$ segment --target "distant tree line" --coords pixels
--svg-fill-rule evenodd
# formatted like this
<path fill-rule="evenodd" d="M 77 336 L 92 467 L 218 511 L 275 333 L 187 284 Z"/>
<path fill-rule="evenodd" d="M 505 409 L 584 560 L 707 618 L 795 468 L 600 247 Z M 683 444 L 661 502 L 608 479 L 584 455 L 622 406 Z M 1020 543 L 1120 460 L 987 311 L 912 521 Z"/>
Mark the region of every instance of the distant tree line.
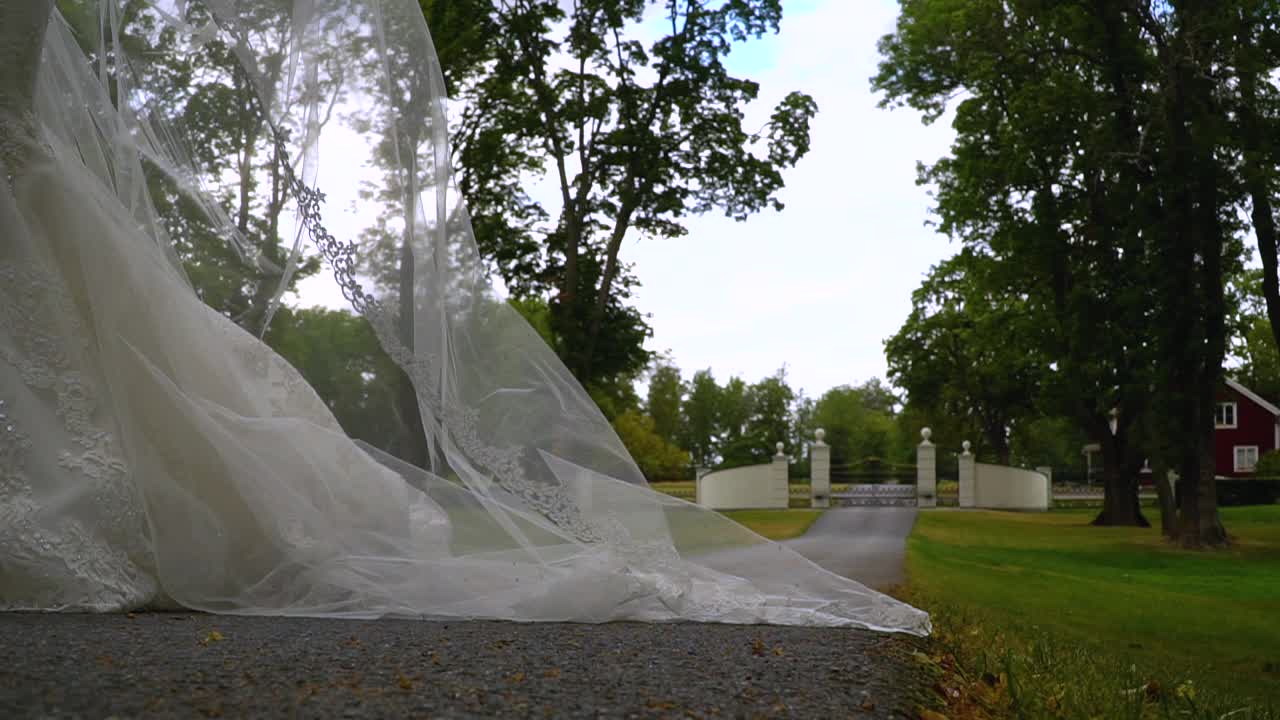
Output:
<path fill-rule="evenodd" d="M 1040 419 L 1022 424 L 1001 450 L 993 451 L 970 416 L 923 403 L 904 405 L 894 390 L 875 377 L 860 384 L 836 385 L 814 399 L 791 387 L 784 368 L 751 384 L 736 376 L 719 383 L 710 369 L 699 370 L 686 378 L 670 360 L 660 356 L 648 374 L 647 395 L 637 399 L 613 420 L 620 436 L 650 480 L 690 479 L 693 466 L 716 469 L 769 462 L 779 441 L 791 462 L 794 479 L 808 478 L 808 448 L 818 428 L 825 430 L 825 442 L 830 445 L 833 477 L 897 473 L 911 474 L 922 427 L 934 429 L 934 439 L 945 448 L 943 458 L 954 457 L 965 439 L 975 442 L 975 451 L 984 458 L 1027 466 L 1046 465 L 1069 471 L 1081 469 L 1080 435 L 1061 419 Z"/>
<path fill-rule="evenodd" d="M 896 399 L 876 378 L 861 385 L 832 388 L 815 401 L 790 386 L 784 368 L 751 384 L 735 376 L 720 384 L 710 369 L 698 370 L 687 381 L 670 361 L 660 357 L 648 375 L 647 397 L 626 413 L 641 417 L 665 446 L 678 449 L 683 461 L 679 466 L 658 467 L 636 449 L 636 442 L 624 432 L 622 437 L 649 479 L 687 479 L 693 467 L 726 468 L 770 462 L 779 441 L 801 475 L 807 472 L 807 448 L 817 427 L 825 428 L 835 464 L 851 464 L 866 461 L 909 462 L 910 447 L 900 442 L 895 409 Z"/>

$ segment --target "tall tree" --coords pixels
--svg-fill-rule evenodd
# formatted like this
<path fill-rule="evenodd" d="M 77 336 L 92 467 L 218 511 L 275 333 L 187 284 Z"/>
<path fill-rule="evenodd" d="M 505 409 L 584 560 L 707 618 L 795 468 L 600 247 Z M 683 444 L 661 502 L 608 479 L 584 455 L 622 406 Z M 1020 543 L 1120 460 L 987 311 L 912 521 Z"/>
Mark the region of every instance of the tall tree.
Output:
<path fill-rule="evenodd" d="M 492 5 L 488 0 L 419 0 L 419 7 L 396 5 L 380 9 L 377 21 L 388 35 L 410 37 L 424 16 L 435 39 L 435 63 L 423 62 L 420 48 L 402 43 L 383 43 L 373 36 L 344 49 L 343 61 L 364 67 L 366 86 L 356 89 L 376 99 L 359 122 L 379 136 L 369 161 L 383 173 L 360 189 L 360 198 L 383 208 L 375 222 L 361 231 L 362 269 L 377 287 L 386 307 L 395 309 L 397 341 L 410 351 L 416 350 L 415 301 L 421 282 L 415 272 L 414 247 L 424 229 L 418 218 L 448 225 L 453 237 L 460 237 L 467 217 L 455 208 L 446 219 L 435 218 L 418 205 L 424 193 L 438 182 L 436 171 L 441 169 L 437 152 L 449 129 L 437 93 L 435 71 L 440 71 L 446 93 L 462 91 L 492 59 L 493 44 Z M 425 468 L 431 460 L 416 387 L 406 374 L 400 373 L 396 409 L 403 421 L 397 456 L 410 463 Z M 458 265 L 473 262 L 467 253 L 454 253 L 449 261 Z M 467 268 L 457 266 L 449 276 L 455 283 L 468 276 Z M 430 289 L 447 298 L 455 289 L 444 287 Z M 341 67 L 329 71 L 336 77 L 344 76 Z M 517 311 L 537 310 L 526 305 Z"/>
<path fill-rule="evenodd" d="M 1236 216 L 1245 196 L 1240 168 L 1248 146 L 1232 138 L 1245 135 L 1248 112 L 1226 113 L 1231 96 L 1248 106 L 1249 78 L 1232 78 L 1232 64 L 1242 62 L 1234 36 L 1250 26 L 1240 11 L 1263 7 L 1254 1 L 1129 4 L 1085 0 L 1055 3 L 939 0 L 905 0 L 897 32 L 881 41 L 885 60 L 875 82 L 895 102 L 910 104 L 935 120 L 958 94 L 965 98 L 955 106 L 958 137 L 952 155 L 927 169 L 921 178 L 937 184 L 942 229 L 1027 275 L 1026 298 L 1049 329 L 1044 349 L 1051 364 L 1043 396 L 1064 414 L 1075 418 L 1103 450 L 1106 499 L 1097 523 L 1145 523 L 1136 501 L 1136 472 L 1150 451 L 1181 474 L 1178 538 L 1188 545 L 1216 544 L 1226 540 L 1217 515 L 1212 461 L 1213 395 L 1220 380 L 1228 333 L 1226 281 L 1239 257 Z M 1168 441 L 1163 447 L 1145 447 L 1154 436 Z"/>
<path fill-rule="evenodd" d="M 1156 340 L 1166 355 L 1157 374 L 1161 411 L 1156 415 L 1178 444 L 1164 453 L 1179 474 L 1178 538 L 1186 545 L 1225 544 L 1227 537 L 1217 512 L 1214 453 L 1215 394 L 1223 378 L 1223 363 L 1228 345 L 1226 282 L 1232 227 L 1228 218 L 1231 174 L 1219 158 L 1227 139 L 1225 114 L 1212 70 L 1230 56 L 1232 5 L 1189 1 L 1161 8 L 1139 8 L 1136 19 L 1154 44 L 1160 72 L 1160 101 L 1154 112 L 1154 123 L 1163 136 L 1153 164 L 1156 175 L 1153 184 L 1164 196 L 1162 235 L 1155 254 L 1162 272 L 1157 281 Z"/>
<path fill-rule="evenodd" d="M 647 412 L 653 420 L 654 432 L 668 443 L 677 442 L 681 421 L 681 403 L 685 390 L 684 384 L 679 371 L 670 361 L 665 359 L 655 365 L 650 374 L 647 398 Z"/>
<path fill-rule="evenodd" d="M 869 409 L 892 415 L 901 403 L 901 399 L 894 392 L 891 387 L 887 385 L 877 377 L 873 377 L 861 384 L 854 386 L 854 390 L 862 400 L 864 406 Z"/>
<path fill-rule="evenodd" d="M 787 382 L 785 366 L 775 373 L 750 386 L 747 393 L 748 405 L 750 409 L 743 435 L 743 448 L 749 451 L 751 457 L 762 462 L 774 456 L 776 443 L 782 442 L 786 453 L 793 454 L 799 450 L 792 445 L 793 436 L 793 406 L 797 395 Z"/>
<path fill-rule="evenodd" d="M 1275 70 L 1280 64 L 1280 30 L 1274 21 L 1280 6 L 1269 0 L 1240 0 L 1225 4 L 1223 19 L 1232 34 L 1229 69 L 1234 78 L 1234 89 L 1229 85 L 1225 88 L 1224 101 L 1235 142 L 1239 146 L 1244 191 L 1247 195 L 1250 221 L 1255 235 L 1261 263 L 1261 296 L 1273 344 L 1280 346 L 1280 235 L 1277 229 L 1277 193 L 1280 189 L 1280 144 L 1274 139 L 1280 127 L 1280 88 L 1275 79 Z"/>
<path fill-rule="evenodd" d="M 831 462 L 833 466 L 850 466 L 872 459 L 876 461 L 892 460 L 896 457 L 897 431 L 893 416 L 885 405 L 885 396 L 879 392 L 869 393 L 868 388 L 883 389 L 877 379 L 859 386 L 838 386 L 827 391 L 817 401 L 813 410 L 813 422 L 826 431 L 826 441 L 831 447 Z"/>
<path fill-rule="evenodd" d="M 701 467 L 710 467 L 717 463 L 720 445 L 720 424 L 721 390 L 710 369 L 696 371 L 690 382 L 688 392 L 681 407 L 681 425 L 679 437 L 680 446 L 690 451 L 694 463 Z"/>
<path fill-rule="evenodd" d="M 551 294 L 553 320 L 568 367 L 586 384 L 644 366 L 647 356 L 619 351 L 638 346 L 617 340 L 643 337 L 644 319 L 624 304 L 634 280 L 618 254 L 627 235 L 680 237 L 687 216 L 718 210 L 739 220 L 768 207 L 781 208 L 782 170 L 795 164 L 809 150 L 808 126 L 817 107 L 809 96 L 792 92 L 778 105 L 763 128 L 753 133 L 743 128 L 743 109 L 759 95 L 756 82 L 732 76 L 723 63 L 734 44 L 778 30 L 782 12 L 780 0 L 666 0 L 662 36 L 647 46 L 635 39 L 634 28 L 646 20 L 647 3 L 640 0 L 577 0 L 570 5 L 554 0 L 499 0 L 496 5 L 494 62 L 484 80 L 476 84 L 462 133 L 462 189 L 476 218 L 480 246 L 517 294 Z M 491 193 L 488 188 L 514 188 L 531 175 L 549 177 L 557 190 L 559 206 L 551 211 L 520 193 Z"/>
<path fill-rule="evenodd" d="M 729 467 L 751 464 L 760 460 L 763 451 L 747 437 L 747 425 L 752 415 L 752 404 L 748 385 L 742 378 L 735 376 L 730 378 L 718 392 L 717 415 L 718 454 L 720 462 Z"/>
<path fill-rule="evenodd" d="M 656 430 L 654 418 L 630 408 L 613 420 L 613 427 L 646 478 L 649 482 L 659 481 L 682 480 L 688 476 L 690 457 L 688 453 L 660 436 Z"/>
<path fill-rule="evenodd" d="M 195 4 L 182 8 L 182 17 L 172 18 L 145 4 L 129 4 L 116 31 L 131 54 L 127 71 L 154 90 L 146 99 L 147 111 L 167 124 L 165 130 L 181 142 L 183 157 L 165 157 L 182 171 L 195 170 L 195 178 L 180 187 L 171 176 L 159 171 L 158 158 L 143 158 L 154 205 L 197 294 L 206 303 L 256 334 L 262 331 L 273 299 L 279 291 L 289 251 L 282 243 L 280 218 L 290 200 L 283 181 L 284 165 L 292 160 L 277 156 L 266 132 L 266 120 L 258 110 L 255 91 L 223 39 L 199 43 L 174 27 L 174 19 L 199 27 L 212 20 L 206 7 Z M 241 17 L 245 31 L 255 33 L 262 48 L 279 47 L 278 53 L 264 52 L 260 69 L 262 82 L 272 84 L 279 79 L 289 35 L 288 25 L 272 14 L 247 9 Z M 104 73 L 114 93 L 115 58 L 97 56 L 98 18 L 87 4 L 74 0 L 61 0 L 58 6 L 97 69 Z M 298 271 L 289 277 L 288 289 L 320 268 L 315 258 L 304 258 Z M 292 122 L 290 107 L 280 107 L 280 123 L 286 127 Z M 200 186 L 199 197 L 191 187 Z"/>
<path fill-rule="evenodd" d="M 986 443 L 1001 464 L 1010 463 L 1010 430 L 1019 420 L 1033 415 L 1047 364 L 1044 359 L 1036 319 L 1025 300 L 1000 280 L 994 257 L 973 249 L 969 249 L 933 268 L 913 297 L 912 311 L 898 333 L 885 342 L 891 382 L 905 389 L 913 405 L 934 414 L 970 418 L 981 429 Z"/>

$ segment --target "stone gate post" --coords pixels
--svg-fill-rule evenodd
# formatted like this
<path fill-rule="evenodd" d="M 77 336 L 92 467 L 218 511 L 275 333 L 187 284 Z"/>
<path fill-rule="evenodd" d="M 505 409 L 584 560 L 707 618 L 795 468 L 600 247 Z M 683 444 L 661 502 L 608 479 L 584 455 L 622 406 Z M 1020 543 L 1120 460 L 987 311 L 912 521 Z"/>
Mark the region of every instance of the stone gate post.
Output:
<path fill-rule="evenodd" d="M 825 430 L 820 428 L 815 431 L 815 441 L 810 447 L 811 491 L 811 508 L 830 508 L 830 446 L 824 442 Z"/>
<path fill-rule="evenodd" d="M 776 452 L 772 460 L 772 468 L 774 481 L 775 503 L 780 503 L 779 507 L 784 508 L 789 507 L 790 496 L 789 491 L 789 464 L 787 456 L 783 453 L 784 447 L 784 442 L 777 442 L 775 446 Z"/>
<path fill-rule="evenodd" d="M 975 507 L 976 503 L 976 460 L 970 449 L 972 444 L 967 440 L 962 443 L 963 451 L 959 457 L 958 477 L 959 485 L 959 507 Z"/>
<path fill-rule="evenodd" d="M 930 441 L 931 429 L 926 427 L 921 430 L 922 441 L 917 447 L 917 507 L 936 507 L 936 494 L 937 478 L 936 457 L 937 447 Z"/>

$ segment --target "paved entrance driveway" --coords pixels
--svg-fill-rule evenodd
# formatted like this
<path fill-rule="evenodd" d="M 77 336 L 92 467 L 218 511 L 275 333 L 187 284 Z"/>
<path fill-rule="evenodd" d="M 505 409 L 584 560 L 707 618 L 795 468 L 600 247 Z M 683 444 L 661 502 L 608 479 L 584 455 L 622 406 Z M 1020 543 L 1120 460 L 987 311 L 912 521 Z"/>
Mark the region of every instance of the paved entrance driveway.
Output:
<path fill-rule="evenodd" d="M 794 550 L 827 570 L 858 581 L 873 588 L 882 589 L 904 582 L 905 542 L 914 524 L 917 512 L 915 508 L 897 507 L 834 508 L 824 513 L 804 536 L 785 542 Z"/>

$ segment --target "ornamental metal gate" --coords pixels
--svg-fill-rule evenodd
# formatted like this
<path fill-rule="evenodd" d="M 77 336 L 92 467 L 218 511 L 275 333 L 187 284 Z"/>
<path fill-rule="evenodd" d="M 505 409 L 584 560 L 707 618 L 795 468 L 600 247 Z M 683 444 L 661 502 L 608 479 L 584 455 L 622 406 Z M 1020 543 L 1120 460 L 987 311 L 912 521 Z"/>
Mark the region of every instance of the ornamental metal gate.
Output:
<path fill-rule="evenodd" d="M 878 506 L 901 507 L 913 507 L 917 505 L 917 497 L 916 486 L 912 484 L 852 484 L 844 491 L 831 493 L 831 505 L 841 507 Z"/>

